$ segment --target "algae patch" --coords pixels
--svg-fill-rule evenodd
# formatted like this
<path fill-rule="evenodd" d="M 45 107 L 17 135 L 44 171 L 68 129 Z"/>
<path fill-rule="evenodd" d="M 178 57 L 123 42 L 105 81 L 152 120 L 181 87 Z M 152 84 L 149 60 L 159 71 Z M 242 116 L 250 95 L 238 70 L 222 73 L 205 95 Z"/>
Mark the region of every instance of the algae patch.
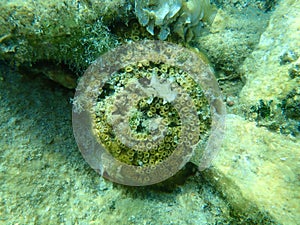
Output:
<path fill-rule="evenodd" d="M 160 30 L 158 35 L 159 39 L 164 40 L 172 33 L 175 33 L 185 40 L 190 40 L 195 37 L 199 36 L 201 30 L 204 24 L 205 23 L 212 24 L 216 11 L 215 7 L 209 3 L 209 0 L 190 0 L 186 1 L 178 0 L 163 0 L 155 1 L 143 0 L 135 1 L 135 13 L 141 25 L 146 27 L 148 32 L 154 36 L 154 28 L 158 26 Z"/>

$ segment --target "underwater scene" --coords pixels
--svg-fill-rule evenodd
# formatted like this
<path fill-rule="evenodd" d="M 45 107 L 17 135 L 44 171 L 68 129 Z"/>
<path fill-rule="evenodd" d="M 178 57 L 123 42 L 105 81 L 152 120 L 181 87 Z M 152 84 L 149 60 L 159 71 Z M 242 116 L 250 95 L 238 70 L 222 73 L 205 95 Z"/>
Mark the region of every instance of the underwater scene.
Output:
<path fill-rule="evenodd" d="M 49 0 L 0 0 L 0 224 L 20 225 L 24 224 L 133 225 L 234 225 L 244 224 L 300 225 L 300 0 Z"/>

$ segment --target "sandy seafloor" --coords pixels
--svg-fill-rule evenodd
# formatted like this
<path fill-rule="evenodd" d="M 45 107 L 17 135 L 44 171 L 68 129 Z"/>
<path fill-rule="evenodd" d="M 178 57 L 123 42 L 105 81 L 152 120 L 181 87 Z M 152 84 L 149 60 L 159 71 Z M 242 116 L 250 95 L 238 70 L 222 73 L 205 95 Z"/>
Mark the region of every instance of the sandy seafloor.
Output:
<path fill-rule="evenodd" d="M 184 185 L 179 186 L 167 192 L 149 187 L 128 187 L 117 185 L 103 179 L 89 167 L 82 157 L 76 145 L 72 130 L 71 114 L 72 106 L 70 101 L 74 93 L 41 76 L 21 75 L 11 70 L 2 63 L 0 75 L 0 152 L 0 224 L 213 224 L 217 223 L 224 224 L 230 221 L 238 221 L 230 217 L 230 211 L 225 201 L 220 198 L 213 188 L 204 182 L 198 174 L 189 178 Z"/>

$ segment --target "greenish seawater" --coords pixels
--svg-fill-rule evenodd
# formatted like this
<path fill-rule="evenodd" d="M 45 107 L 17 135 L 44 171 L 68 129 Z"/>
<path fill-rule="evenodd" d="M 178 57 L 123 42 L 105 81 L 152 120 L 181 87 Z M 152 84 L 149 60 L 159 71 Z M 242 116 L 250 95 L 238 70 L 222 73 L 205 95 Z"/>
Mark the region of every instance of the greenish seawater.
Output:
<path fill-rule="evenodd" d="M 134 1 L 109 0 L 67 1 L 63 2 L 56 0 L 47 3 L 30 1 L 5 0 L 0 3 L 0 57 L 0 224 L 166 224 L 285 224 L 297 224 L 300 219 L 300 118 L 299 114 L 300 100 L 300 2 L 296 0 L 267 1 L 251 0 L 213 0 L 218 10 L 213 23 L 200 31 L 199 36 L 190 36 L 189 48 L 203 51 L 215 70 L 215 74 L 222 91 L 227 110 L 225 137 L 219 154 L 209 169 L 199 172 L 191 162 L 181 177 L 168 183 L 143 187 L 129 187 L 110 182 L 99 175 L 85 162 L 75 141 L 72 128 L 72 103 L 75 81 L 98 55 L 116 46 L 133 39 L 153 38 L 148 32 L 151 28 L 151 21 L 140 27 L 134 13 Z M 170 34 L 170 40 L 180 44 L 187 44 L 183 40 Z M 168 27 L 163 27 L 161 37 L 165 37 Z M 186 1 L 191 5 L 198 1 Z M 197 165 L 197 159 L 191 160 Z M 193 32 L 198 30 L 193 26 Z"/>

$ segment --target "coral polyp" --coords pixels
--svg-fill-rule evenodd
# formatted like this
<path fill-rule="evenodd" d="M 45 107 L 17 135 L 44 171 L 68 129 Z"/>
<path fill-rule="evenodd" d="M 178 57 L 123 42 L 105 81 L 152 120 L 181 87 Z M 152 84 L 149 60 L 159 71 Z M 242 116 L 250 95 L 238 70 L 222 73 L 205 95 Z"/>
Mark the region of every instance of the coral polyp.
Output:
<path fill-rule="evenodd" d="M 116 182 L 128 185 L 147 185 L 160 182 L 172 176 L 188 162 L 200 143 L 206 142 L 211 143 L 210 136 L 220 136 L 221 132 L 215 132 L 222 129 L 224 108 L 218 87 L 211 68 L 200 55 L 176 45 L 157 41 L 145 41 L 126 45 L 103 55 L 90 66 L 80 81 L 74 98 L 73 119 L 74 134 L 83 156 L 92 167 L 104 176 Z M 212 149 L 201 149 L 204 161 L 202 167 L 209 162 Z"/>

